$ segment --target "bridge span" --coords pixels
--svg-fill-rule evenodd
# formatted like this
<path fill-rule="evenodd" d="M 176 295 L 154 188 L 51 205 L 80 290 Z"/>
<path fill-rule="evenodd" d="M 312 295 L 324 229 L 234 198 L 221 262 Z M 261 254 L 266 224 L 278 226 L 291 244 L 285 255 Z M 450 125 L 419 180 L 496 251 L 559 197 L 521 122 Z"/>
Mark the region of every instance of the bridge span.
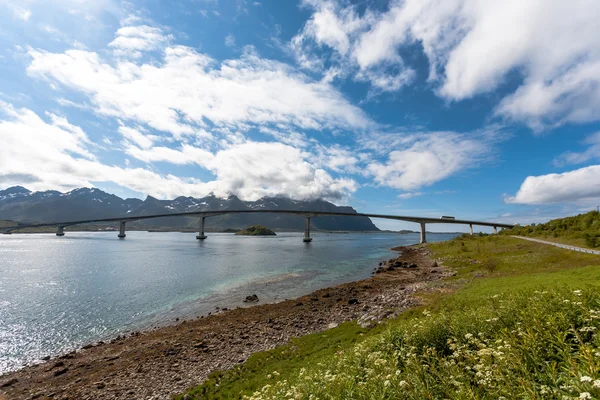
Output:
<path fill-rule="evenodd" d="M 57 222 L 23 225 L 2 228 L 5 235 L 21 229 L 57 226 L 56 236 L 64 236 L 64 228 L 70 226 L 91 223 L 100 223 L 119 222 L 119 232 L 118 237 L 122 239 L 126 237 L 126 223 L 141 220 L 168 217 L 197 217 L 199 221 L 199 232 L 195 239 L 202 240 L 208 238 L 205 234 L 205 218 L 229 214 L 269 213 L 298 215 L 304 217 L 306 221 L 303 242 L 313 241 L 310 235 L 310 219 L 322 216 L 364 217 L 406 221 L 420 224 L 420 243 L 426 243 L 426 224 L 458 224 L 470 226 L 470 234 L 473 235 L 473 225 L 493 227 L 496 234 L 498 228 L 510 228 L 514 225 L 497 222 L 462 220 L 447 217 L 441 218 L 389 215 L 365 213 L 330 212 L 290 210 L 223 210 L 219 211 L 188 212 L 121 217 Z"/>

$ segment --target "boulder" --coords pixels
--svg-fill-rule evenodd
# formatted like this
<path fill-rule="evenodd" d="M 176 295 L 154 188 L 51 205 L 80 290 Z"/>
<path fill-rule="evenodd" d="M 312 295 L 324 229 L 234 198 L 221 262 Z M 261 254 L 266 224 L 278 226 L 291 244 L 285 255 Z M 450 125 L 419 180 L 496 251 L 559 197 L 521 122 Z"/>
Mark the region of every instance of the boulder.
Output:
<path fill-rule="evenodd" d="M 258 296 L 255 294 L 247 296 L 246 297 L 243 301 L 248 303 L 249 302 L 258 302 L 259 300 Z"/>

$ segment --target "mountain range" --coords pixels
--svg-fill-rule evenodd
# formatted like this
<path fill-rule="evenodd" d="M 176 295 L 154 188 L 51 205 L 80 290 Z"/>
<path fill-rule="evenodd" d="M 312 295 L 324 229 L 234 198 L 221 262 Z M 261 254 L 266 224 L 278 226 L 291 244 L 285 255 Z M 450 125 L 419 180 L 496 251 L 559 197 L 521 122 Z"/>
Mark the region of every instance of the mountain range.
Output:
<path fill-rule="evenodd" d="M 22 223 L 39 223 L 134 216 L 201 211 L 234 210 L 272 210 L 327 211 L 357 213 L 352 207 L 335 205 L 323 200 L 299 201 L 284 197 L 267 197 L 254 201 L 243 201 L 234 195 L 224 198 L 219 198 L 211 194 L 202 198 L 197 198 L 180 196 L 172 200 L 160 200 L 148 195 L 145 200 L 133 198 L 124 199 L 96 188 L 79 188 L 66 193 L 55 191 L 33 192 L 21 186 L 16 186 L 0 191 L 0 220 L 10 220 Z M 272 229 L 285 230 L 303 230 L 305 221 L 300 215 L 266 214 L 225 215 L 208 218 L 206 222 L 206 230 L 240 229 L 255 224 L 261 224 Z M 379 231 L 368 217 L 318 217 L 311 220 L 312 229 L 340 231 Z M 186 217 L 166 217 L 136 222 L 138 227 L 159 228 L 188 228 L 197 227 L 198 218 Z"/>

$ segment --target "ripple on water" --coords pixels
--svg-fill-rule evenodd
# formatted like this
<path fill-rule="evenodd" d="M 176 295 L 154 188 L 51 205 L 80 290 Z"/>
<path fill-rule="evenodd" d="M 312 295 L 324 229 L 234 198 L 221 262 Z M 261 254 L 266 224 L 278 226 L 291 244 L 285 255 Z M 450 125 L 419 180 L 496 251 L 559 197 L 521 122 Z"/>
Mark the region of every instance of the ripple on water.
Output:
<path fill-rule="evenodd" d="M 244 306 L 243 299 L 250 294 L 257 294 L 262 302 L 296 297 L 320 288 L 367 277 L 378 261 L 392 257 L 391 247 L 415 242 L 418 235 L 376 234 L 315 234 L 313 244 L 304 245 L 301 233 L 280 234 L 276 240 L 250 237 L 241 239 L 235 235 L 213 234 L 201 244 L 190 234 L 131 232 L 126 241 L 114 239 L 114 232 L 83 233 L 68 233 L 69 238 L 57 238 L 51 235 L 34 235 L 5 238 L 0 237 L 1 262 L 0 267 L 0 373 L 19 368 L 25 363 L 32 363 L 44 356 L 66 352 L 87 343 L 108 338 L 121 332 L 141 329 L 180 318 L 193 317 L 213 311 L 216 306 L 227 307 Z M 452 236 L 439 236 L 445 240 Z"/>

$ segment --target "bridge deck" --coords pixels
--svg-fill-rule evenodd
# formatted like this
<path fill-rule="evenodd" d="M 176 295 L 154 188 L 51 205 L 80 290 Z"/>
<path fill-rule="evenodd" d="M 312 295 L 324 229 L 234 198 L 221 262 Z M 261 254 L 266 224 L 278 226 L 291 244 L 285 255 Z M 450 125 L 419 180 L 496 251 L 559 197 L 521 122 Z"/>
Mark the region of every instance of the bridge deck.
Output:
<path fill-rule="evenodd" d="M 361 217 L 377 218 L 429 224 L 457 224 L 509 228 L 515 226 L 509 224 L 496 222 L 449 219 L 445 219 L 426 217 L 405 216 L 363 213 L 328 212 L 312 211 L 284 210 L 224 210 L 220 211 L 187 212 L 138 216 L 129 216 L 72 221 L 64 221 L 45 223 L 13 226 L 3 228 L 4 232 L 9 233 L 16 230 L 28 228 L 47 227 L 53 226 L 64 227 L 82 224 L 92 223 L 115 222 L 130 222 L 139 220 L 169 217 L 209 217 L 228 214 L 274 213 L 298 215 L 303 217 L 336 216 Z"/>

